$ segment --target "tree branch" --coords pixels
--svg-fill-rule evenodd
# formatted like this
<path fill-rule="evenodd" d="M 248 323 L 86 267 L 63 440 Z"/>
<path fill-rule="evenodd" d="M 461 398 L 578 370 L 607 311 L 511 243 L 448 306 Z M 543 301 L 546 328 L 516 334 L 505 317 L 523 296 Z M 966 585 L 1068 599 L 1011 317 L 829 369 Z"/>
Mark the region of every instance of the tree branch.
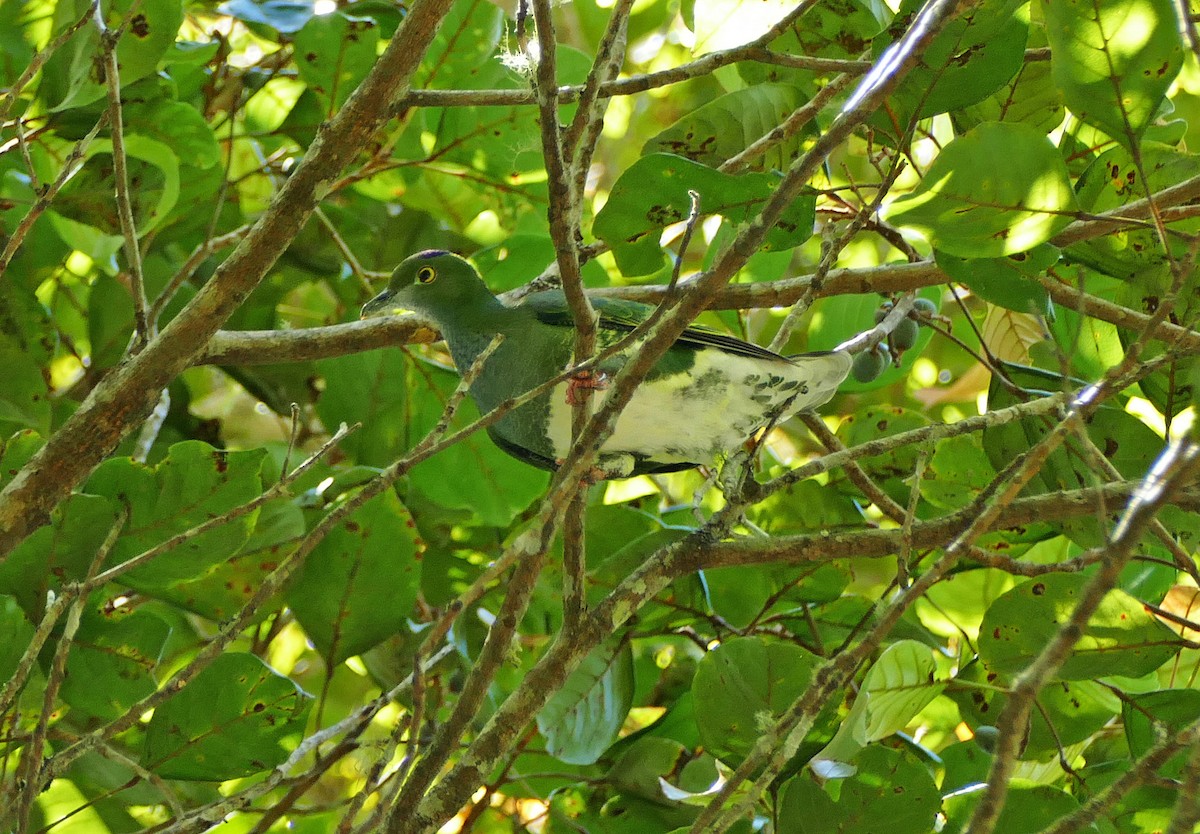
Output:
<path fill-rule="evenodd" d="M 78 409 L 0 492 L 0 559 L 33 530 L 47 522 L 48 513 L 82 481 L 153 408 L 162 389 L 192 363 L 218 328 L 254 289 L 303 224 L 334 177 L 370 139 L 385 120 L 389 104 L 406 86 L 450 5 L 450 0 L 422 0 L 415 4 L 380 59 L 341 110 L 321 128 L 306 155 L 245 238 L 188 305 L 145 349 L 115 370 L 96 387 Z"/>

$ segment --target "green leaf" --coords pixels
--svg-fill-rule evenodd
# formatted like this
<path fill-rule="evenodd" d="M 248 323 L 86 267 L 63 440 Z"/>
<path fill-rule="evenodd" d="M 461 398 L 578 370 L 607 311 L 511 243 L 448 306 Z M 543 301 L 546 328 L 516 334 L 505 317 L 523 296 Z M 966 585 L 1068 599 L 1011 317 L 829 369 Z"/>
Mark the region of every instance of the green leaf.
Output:
<path fill-rule="evenodd" d="M 806 479 L 774 492 L 766 499 L 747 509 L 747 517 L 765 532 L 775 535 L 784 535 L 824 531 L 855 525 L 861 522 L 862 514 L 852 497 L 836 491 L 814 479 Z M 704 575 L 711 577 L 711 570 Z"/>
<path fill-rule="evenodd" d="M 1058 306 L 1055 310 L 1055 320 L 1049 323 L 1050 332 L 1062 355 L 1067 355 L 1070 361 L 1069 372 L 1075 380 L 1098 379 L 1112 366 L 1122 361 L 1124 350 L 1117 328 L 1110 323 L 1079 314 L 1068 307 Z M 1111 298 L 1120 292 L 1119 285 L 1111 278 L 1089 271 L 1082 274 L 1082 280 L 1092 293 Z M 1061 383 L 1054 389 L 1043 383 L 1032 385 L 1039 390 L 1061 390 Z M 1057 355 L 1050 366 L 1056 370 L 1061 368 Z"/>
<path fill-rule="evenodd" d="M 898 407 L 876 406 L 860 410 L 843 420 L 837 430 L 838 437 L 849 446 L 856 446 L 868 439 L 875 439 L 921 428 L 930 424 L 929 418 L 919 412 Z M 921 450 L 909 444 L 859 462 L 867 473 L 891 491 L 902 490 L 892 497 L 907 503 L 907 486 L 903 483 L 912 477 Z"/>
<path fill-rule="evenodd" d="M 1088 740 L 1112 722 L 1114 715 L 1120 710 L 1121 700 L 1107 687 L 1092 680 L 1055 681 L 1038 693 L 1038 707 L 1031 716 L 1029 733 L 1020 758 L 1030 760 L 1057 760 L 1062 748 Z"/>
<path fill-rule="evenodd" d="M 452 4 L 425 55 L 413 81 L 413 88 L 428 87 L 442 89 L 468 88 L 477 89 L 477 71 L 490 61 L 495 60 L 494 54 L 504 32 L 504 14 L 501 8 L 485 0 L 463 0 Z"/>
<path fill-rule="evenodd" d="M 965 128 L 983 122 L 1003 121 L 1023 123 L 1040 132 L 1048 133 L 1062 124 L 1065 113 L 1061 91 L 1051 82 L 1051 67 L 1045 62 L 1027 62 L 1022 65 L 1015 77 L 986 99 L 959 112 L 954 115 L 956 125 L 965 123 Z"/>
<path fill-rule="evenodd" d="M 762 84 L 725 94 L 689 113 L 646 142 L 642 150 L 643 155 L 660 152 L 678 155 L 709 166 L 716 167 L 783 123 L 806 100 L 799 89 L 790 84 Z M 774 146 L 765 155 L 753 160 L 753 170 L 772 169 L 785 169 L 800 152 L 802 136 L 798 135 Z"/>
<path fill-rule="evenodd" d="M 1046 135 L 1022 124 L 984 123 L 948 144 L 932 163 L 916 190 L 895 200 L 885 213 L 890 222 L 922 232 L 938 250 L 964 258 L 999 258 L 1029 250 L 1046 241 L 1068 224 L 1077 206 L 1065 164 Z"/>
<path fill-rule="evenodd" d="M 964 506 L 973 500 L 995 477 L 995 469 L 985 453 L 977 436 L 971 435 L 948 438 L 938 443 L 924 473 L 919 485 L 922 498 L 941 508 L 952 509 Z"/>
<path fill-rule="evenodd" d="M 589 602 L 598 603 L 605 595 L 653 555 L 683 538 L 689 531 L 679 527 L 666 527 L 635 537 L 594 568 L 589 567 Z M 645 607 L 639 612 L 638 625 L 644 628 L 666 628 L 689 620 L 691 616 L 683 612 L 703 607 L 705 603 L 704 589 L 698 576 L 683 576 L 675 581 L 659 596 L 666 604 Z M 589 510 L 589 534 L 587 550 L 590 558 L 593 552 L 591 529 L 595 507 Z"/>
<path fill-rule="evenodd" d="M 466 440 L 449 447 L 430 459 L 414 467 L 410 474 L 410 483 L 427 497 L 449 508 L 471 509 L 485 525 L 506 527 L 544 492 L 549 475 L 510 456 L 494 445 L 484 432 L 479 432 Z M 464 403 L 455 426 L 466 425 L 479 417 L 473 404 Z M 442 397 L 447 397 L 457 381 L 443 374 L 438 380 Z"/>
<path fill-rule="evenodd" d="M 1148 471 L 1162 449 L 1162 439 L 1137 418 L 1114 406 L 1100 406 L 1086 425 L 1092 442 L 1125 477 L 1140 478 Z M 1050 454 L 1038 475 L 1028 488 L 1046 491 L 1086 488 L 1099 478 L 1091 462 L 1091 455 L 1075 438 L 1068 438 L 1061 446 Z M 1000 470 L 1018 455 L 1042 439 L 1050 430 L 1045 418 L 1031 418 L 985 429 L 983 433 L 983 447 L 995 467 Z M 1058 374 L 1005 363 L 1005 370 L 1010 379 L 1031 394 L 1041 394 L 1081 387 L 1077 380 L 1064 381 Z M 1019 400 L 1016 394 L 994 379 L 988 393 L 989 410 L 996 410 L 1016 404 Z"/>
<path fill-rule="evenodd" d="M 304 517 L 300 508 L 290 500 L 278 499 L 260 506 L 254 532 L 237 555 L 217 565 L 202 577 L 176 583 L 158 592 L 158 597 L 214 621 L 224 621 L 238 613 L 257 591 L 266 577 L 276 569 L 305 531 Z M 256 611 L 252 622 L 261 621 L 275 610 L 269 600 Z"/>
<path fill-rule="evenodd" d="M 709 605 L 713 613 L 727 621 L 735 628 L 744 628 L 764 613 L 764 609 L 777 589 L 777 584 L 767 571 L 746 572 L 743 568 L 733 567 L 729 568 L 714 568 L 703 571 L 702 578 Z"/>
<path fill-rule="evenodd" d="M 1200 712 L 1200 691 L 1193 689 L 1173 689 L 1134 694 L 1125 699 L 1122 704 L 1122 715 L 1125 733 L 1131 756 L 1140 760 L 1163 736 L 1172 737 L 1194 723 Z M 1166 778 L 1181 778 L 1186 767 L 1187 751 L 1181 751 L 1156 771 Z"/>
<path fill-rule="evenodd" d="M 124 239 L 118 234 L 107 234 L 97 227 L 63 215 L 53 209 L 49 209 L 46 213 L 52 227 L 60 239 L 75 251 L 81 252 L 97 263 L 103 264 L 107 267 L 106 271 L 114 273 L 118 271 L 114 256 L 121 248 Z M 69 181 L 68 188 L 72 185 Z M 96 218 L 102 220 L 106 218 Z"/>
<path fill-rule="evenodd" d="M 0 593 L 13 594 L 32 618 L 40 618 L 49 590 L 61 588 L 64 582 L 83 579 L 105 535 L 116 519 L 116 506 L 111 500 L 93 495 L 78 493 L 71 496 L 52 512 L 49 524 L 38 529 L 18 544 L 0 566 Z"/>
<path fill-rule="evenodd" d="M 1034 277 L 1056 264 L 1060 254 L 1057 248 L 1049 244 L 1041 244 L 1026 252 L 1015 253 L 1003 258 L 960 258 L 935 250 L 936 262 L 950 277 L 968 287 L 977 295 L 985 300 L 1014 311 L 1049 317 L 1050 302 L 1048 292 Z"/>
<path fill-rule="evenodd" d="M 1195 403 L 1200 386 L 1200 359 L 1185 352 L 1171 352 L 1168 345 L 1152 339 L 1142 350 L 1141 358 L 1143 362 L 1161 361 L 1169 351 L 1172 356 L 1152 372 L 1142 377 L 1137 384 L 1141 392 L 1168 420 Z M 1152 314 L 1163 300 L 1174 297 L 1179 300 L 1169 316 L 1171 321 L 1192 321 L 1200 308 L 1197 302 L 1197 275 L 1193 272 L 1185 276 L 1182 288 L 1175 290 L 1172 267 L 1165 264 L 1158 268 L 1145 270 L 1119 288 L 1114 300 L 1124 306 Z M 1122 347 L 1140 338 L 1140 334 L 1123 328 L 1117 331 Z"/>
<path fill-rule="evenodd" d="M 632 651 L 627 640 L 616 638 L 598 647 L 588 654 L 537 715 L 538 730 L 546 741 L 547 751 L 558 759 L 571 764 L 593 764 L 616 739 L 633 701 L 634 683 Z"/>
<path fill-rule="evenodd" d="M 1121 590 L 1111 590 L 1086 626 L 1070 657 L 1058 671 L 1058 678 L 1070 681 L 1099 679 L 1114 676 L 1139 677 L 1153 671 L 1179 652 L 1180 646 L 1177 636 L 1148 613 L 1142 603 Z M 1049 574 L 1038 579 L 1022 583 L 1001 596 L 989 607 L 980 629 L 979 654 L 990 669 L 1010 676 L 1020 673 L 1035 660 L 1061 626 L 1068 620 L 1088 579 L 1078 574 Z"/>
<path fill-rule="evenodd" d="M 223 781 L 265 771 L 283 762 L 289 753 L 281 744 L 287 737 L 300 733 L 312 699 L 293 682 L 278 674 L 252 654 L 228 652 L 221 655 L 169 700 L 156 708 L 147 728 L 142 764 L 163 778 L 205 781 Z"/>
<path fill-rule="evenodd" d="M 221 151 L 213 131 L 199 111 L 184 102 L 167 99 L 158 99 L 150 102 L 127 104 L 124 109 L 125 126 L 130 135 L 137 135 L 168 148 L 173 156 L 184 166 L 205 169 L 221 162 Z M 194 210 L 195 206 L 188 206 L 188 210 Z"/>
<path fill-rule="evenodd" d="M 644 156 L 623 172 L 614 185 L 607 201 L 596 217 L 593 232 L 611 245 L 623 274 L 630 277 L 655 272 L 662 264 L 662 255 L 655 232 L 687 218 L 690 210 L 689 189 L 700 194 L 700 211 L 702 215 L 720 214 L 733 223 L 747 222 L 755 217 L 780 179 L 776 175 L 762 173 L 728 174 L 672 154 L 656 153 Z M 768 234 L 764 248 L 770 250 L 792 248 L 812 236 L 815 213 L 815 196 L 808 194 L 800 197 L 786 209 L 778 226 Z"/>
<path fill-rule="evenodd" d="M 900 640 L 886 648 L 868 672 L 848 715 L 829 744 L 815 757 L 814 766 L 828 767 L 828 763 L 848 763 L 854 760 L 868 744 L 903 730 L 944 688 L 944 683 L 933 680 L 936 668 L 930 647 L 912 640 Z"/>
<path fill-rule="evenodd" d="M 16 432 L 0 442 L 0 487 L 5 487 L 45 443 L 42 437 L 35 431 L 29 429 Z"/>
<path fill-rule="evenodd" d="M 174 43 L 183 20 L 181 0 L 110 0 L 102 4 L 106 25 L 114 31 L 128 21 L 116 50 L 122 88 L 155 72 L 160 61 Z M 88 25 L 71 39 L 64 48 L 51 56 L 46 65 L 48 101 L 56 112 L 86 105 L 106 96 L 100 60 L 99 34 L 96 27 Z M 90 5 L 86 0 L 66 0 L 56 5 L 54 16 L 56 30 L 78 19 Z"/>
<path fill-rule="evenodd" d="M 1046 35 L 1051 47 L 1051 62 L 1054 84 L 1063 91 L 1066 104 L 1078 117 L 1127 144 L 1135 140 L 1151 121 L 1183 63 L 1183 46 L 1174 2 L 1163 0 L 1045 0 Z"/>
<path fill-rule="evenodd" d="M 830 0 L 806 10 L 802 18 L 790 26 L 782 36 L 768 45 L 772 51 L 795 55 L 814 55 L 858 60 L 893 17 L 892 8 L 879 0 Z M 737 65 L 743 77 L 752 84 L 762 68 L 749 62 Z"/>
<path fill-rule="evenodd" d="M 56 341 L 50 330 L 49 319 L 32 292 L 8 287 L 0 296 L 0 366 L 3 370 L 3 384 L 0 388 L 0 436 L 23 429 L 33 429 L 44 435 L 49 435 L 51 407 L 49 384 L 49 364 L 54 351 Z"/>
<path fill-rule="evenodd" d="M 0 633 L 6 637 L 0 643 L 0 680 L 7 681 L 11 679 L 27 646 L 34 635 L 34 626 L 27 618 L 16 598 L 6 594 L 0 594 Z"/>
<path fill-rule="evenodd" d="M 36 51 L 28 41 L 25 29 L 28 25 L 27 12 L 25 4 L 8 3 L 0 5 L 0 55 L 5 56 L 5 60 L 0 62 L 0 85 L 10 88 L 20 76 L 23 68 L 28 66 Z"/>
<path fill-rule="evenodd" d="M 653 736 L 644 736 L 636 740 L 619 756 L 608 775 L 621 790 L 652 799 L 659 799 L 662 795 L 659 779 L 667 777 L 676 772 L 682 763 L 687 761 L 690 752 L 680 743 L 672 739 Z"/>
<path fill-rule="evenodd" d="M 951 794 L 974 785 L 985 783 L 991 764 L 991 755 L 980 746 L 975 738 L 968 741 L 957 743 L 939 751 L 945 770 L 941 785 L 944 793 Z"/>
<path fill-rule="evenodd" d="M 339 11 L 331 14 L 314 17 L 295 35 L 296 65 L 300 76 L 307 84 L 309 90 L 321 98 L 325 115 L 332 115 L 345 101 L 371 69 L 375 61 L 379 37 L 379 28 L 373 19 L 353 16 Z"/>
<path fill-rule="evenodd" d="M 492 291 L 498 293 L 514 289 L 525 285 L 544 268 L 555 262 L 556 258 L 552 240 L 544 235 L 517 234 L 508 237 L 499 244 L 474 253 L 472 259 Z"/>
<path fill-rule="evenodd" d="M 125 615 L 105 609 L 103 599 L 99 599 L 85 613 L 67 659 L 66 674 L 62 687 L 62 699 L 74 709 L 93 717 L 111 720 L 123 715 L 133 704 L 154 692 L 157 687 L 155 674 L 170 631 L 168 623 L 149 611 L 135 610 Z"/>
<path fill-rule="evenodd" d="M 920 62 L 908 73 L 889 97 L 887 106 L 871 120 L 888 134 L 902 135 L 912 121 L 955 110 L 980 102 L 997 91 L 1022 68 L 1029 28 L 1028 15 L 1022 0 L 986 0 L 963 9 L 941 28 L 923 52 Z M 877 58 L 907 31 L 923 4 L 917 0 L 904 0 L 885 38 L 876 38 L 871 46 Z"/>
<path fill-rule="evenodd" d="M 925 834 L 935 829 L 935 820 L 941 806 L 940 794 L 927 768 L 899 751 L 876 746 L 863 750 L 858 761 L 858 771 L 853 777 L 837 781 L 837 802 L 808 774 L 795 777 L 784 784 L 777 818 L 779 823 L 778 834 L 858 834 L 862 832 L 886 830 L 890 834 Z"/>
<path fill-rule="evenodd" d="M 1078 800 L 1058 788 L 1041 785 L 1034 786 L 1017 784 L 1009 786 L 1003 808 L 993 830 L 997 832 L 1036 832 L 1041 831 L 1078 808 Z M 964 834 L 976 806 L 986 785 L 982 783 L 959 791 L 945 800 L 943 807 L 947 822 L 939 834 Z"/>
<path fill-rule="evenodd" d="M 932 632 L 946 636 L 962 634 L 972 640 L 976 640 L 983 615 L 988 607 L 998 596 L 1011 588 L 1016 581 L 1008 574 L 998 569 L 982 568 L 958 571 L 946 581 L 936 583 L 916 605 L 922 623 Z"/>
<path fill-rule="evenodd" d="M 356 354 L 317 362 L 327 385 L 316 408 L 327 426 L 361 421 L 364 427 L 343 441 L 343 447 L 359 463 L 381 467 L 392 462 L 434 427 L 458 381 L 457 375 L 432 364 L 406 358 L 403 352 L 386 350 Z M 543 491 L 547 476 L 500 451 L 481 431 L 413 468 L 409 481 L 429 498 L 448 507 L 472 509 L 486 524 L 505 526 Z M 472 403 L 464 403 L 453 426 L 462 427 L 478 418 Z M 448 472 L 465 474 L 448 478 Z"/>
<path fill-rule="evenodd" d="M 135 224 L 139 233 L 144 234 L 156 228 L 168 217 L 178 201 L 180 193 L 180 159 L 167 143 L 129 132 L 124 139 L 130 180 L 135 186 L 130 193 Z M 89 145 L 85 156 L 87 163 L 64 188 L 55 204 L 55 216 L 91 227 L 94 234 L 121 235 L 119 221 L 107 195 L 115 191 L 115 176 L 112 158 L 112 142 L 108 139 L 98 138 Z M 73 231 L 67 231 L 64 240 L 70 244 L 74 242 Z M 102 238 L 97 244 L 104 247 Z"/>
<path fill-rule="evenodd" d="M 753 637 L 725 641 L 704 656 L 697 668 L 692 685 L 692 695 L 697 707 L 696 719 L 705 749 L 729 764 L 738 763 L 749 753 L 770 723 L 787 709 L 806 688 L 819 662 L 815 656 L 795 645 Z"/>
<path fill-rule="evenodd" d="M 197 440 L 172 445 L 166 459 L 153 468 L 126 458 L 112 458 L 100 465 L 88 481 L 85 490 L 129 507 L 130 517 L 109 559 L 108 565 L 118 564 L 184 531 L 256 498 L 262 492 L 261 470 L 265 456 L 265 449 L 236 452 L 219 450 Z M 121 582 L 152 595 L 159 589 L 198 576 L 235 554 L 246 542 L 255 524 L 255 513 L 250 513 L 191 539 L 124 575 Z"/>
<path fill-rule="evenodd" d="M 363 651 L 406 628 L 419 587 L 419 543 L 411 516 L 390 490 L 365 503 L 337 526 L 312 550 L 285 597 L 296 618 L 331 666 Z"/>
<path fill-rule="evenodd" d="M 317 403 L 317 412 L 327 427 L 335 428 L 342 423 L 352 424 L 361 422 L 362 426 L 342 441 L 341 448 L 357 462 L 364 465 L 381 467 L 389 464 L 403 451 L 420 439 L 410 413 L 414 407 L 408 389 L 413 382 L 406 356 L 402 351 L 385 349 L 320 360 L 315 365 L 325 381 L 325 389 Z"/>
<path fill-rule="evenodd" d="M 1082 173 L 1077 188 L 1079 204 L 1087 211 L 1098 214 L 1117 210 L 1130 203 L 1144 199 L 1148 190 L 1157 192 L 1192 175 L 1200 163 L 1200 156 L 1147 142 L 1139 150 L 1139 160 L 1135 162 L 1126 148 L 1115 147 L 1098 156 Z M 1131 226 L 1076 244 L 1068 249 L 1069 256 L 1099 271 L 1130 283 L 1132 291 L 1121 303 L 1144 311 L 1153 297 L 1151 288 L 1143 285 L 1151 283 L 1168 259 L 1155 229 L 1141 226 Z M 1193 234 L 1200 229 L 1200 220 L 1193 218 L 1171 223 L 1173 229 Z M 1181 240 L 1172 244 L 1172 251 L 1178 257 L 1185 256 L 1186 243 Z"/>

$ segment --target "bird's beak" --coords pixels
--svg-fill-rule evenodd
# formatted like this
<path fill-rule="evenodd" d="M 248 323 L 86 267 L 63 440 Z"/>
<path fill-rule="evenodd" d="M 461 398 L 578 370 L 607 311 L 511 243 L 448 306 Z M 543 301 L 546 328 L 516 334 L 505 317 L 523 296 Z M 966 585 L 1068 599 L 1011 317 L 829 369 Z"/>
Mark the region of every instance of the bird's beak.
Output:
<path fill-rule="evenodd" d="M 393 293 L 389 290 L 385 290 L 370 300 L 361 308 L 360 319 L 364 319 L 388 313 L 394 309 L 391 304 Z"/>

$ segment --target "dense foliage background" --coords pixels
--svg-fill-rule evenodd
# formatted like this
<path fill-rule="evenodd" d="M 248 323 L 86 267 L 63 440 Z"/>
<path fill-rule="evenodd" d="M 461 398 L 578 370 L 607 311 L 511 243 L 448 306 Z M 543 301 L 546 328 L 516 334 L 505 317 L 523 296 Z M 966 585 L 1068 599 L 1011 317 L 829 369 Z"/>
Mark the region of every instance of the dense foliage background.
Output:
<path fill-rule="evenodd" d="M 23 832 L 751 832 L 1194 832 L 1200 813 L 1197 450 L 1190 427 L 1200 373 L 1196 258 L 1200 245 L 1198 12 L 1167 0 L 802 0 L 589 0 L 503 9 L 484 0 L 226 0 L 6 0 L 0 7 L 0 831 Z M 690 317 L 789 353 L 853 342 L 869 359 L 821 414 L 775 428 L 754 459 L 734 454 L 714 480 L 703 471 L 585 486 L 586 443 L 553 480 L 491 446 L 429 326 L 404 318 L 355 321 L 381 276 L 412 251 L 433 246 L 469 253 L 497 292 L 562 282 L 581 313 L 587 290 L 666 304 L 668 311 L 618 387 L 628 386 Z"/>

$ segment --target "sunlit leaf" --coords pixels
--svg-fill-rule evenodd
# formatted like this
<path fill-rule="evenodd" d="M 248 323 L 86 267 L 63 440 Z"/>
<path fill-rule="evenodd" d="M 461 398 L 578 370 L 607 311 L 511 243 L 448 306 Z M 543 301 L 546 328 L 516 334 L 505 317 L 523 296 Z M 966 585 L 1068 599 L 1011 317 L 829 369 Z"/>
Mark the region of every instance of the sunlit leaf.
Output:
<path fill-rule="evenodd" d="M 1176 6 L 1168 0 L 1049 0 L 1045 4 L 1046 34 L 1051 46 L 1054 83 L 1062 90 L 1067 105 L 1076 115 L 1128 144 L 1144 130 L 1160 106 L 1163 97 L 1183 64 L 1183 44 L 1178 31 Z"/>
<path fill-rule="evenodd" d="M 715 167 L 748 147 L 754 142 L 782 124 L 804 101 L 799 91 L 792 85 L 762 84 L 754 87 L 729 93 L 691 112 L 649 140 L 643 148 L 643 154 L 659 152 L 673 154 Z M 769 148 L 766 155 L 754 160 L 750 170 L 785 169 L 800 151 L 800 136 Z"/>
<path fill-rule="evenodd" d="M 102 5 L 106 25 L 110 30 L 124 27 L 123 35 L 117 45 L 116 55 L 123 87 L 152 73 L 175 40 L 184 17 L 181 0 L 112 0 Z M 100 37 L 97 28 L 89 26 L 68 42 L 67 47 L 50 56 L 45 72 L 55 91 L 47 97 L 56 111 L 87 105 L 106 95 L 103 64 L 96 60 Z M 83 0 L 70 0 L 56 4 L 54 15 L 55 28 L 62 28 L 78 19 L 91 4 Z"/>
<path fill-rule="evenodd" d="M 84 616 L 68 657 L 62 691 L 64 701 L 84 714 L 111 720 L 121 715 L 136 702 L 154 692 L 157 687 L 155 674 L 170 631 L 169 624 L 149 611 L 113 612 L 92 609 Z M 106 681 L 105 686 L 96 686 L 95 681 Z"/>
<path fill-rule="evenodd" d="M 910 640 L 901 640 L 888 647 L 871 667 L 866 676 L 848 715 L 829 744 L 818 753 L 813 762 L 854 764 L 866 745 L 891 735 L 905 728 L 926 705 L 941 693 L 945 683 L 934 680 L 935 664 L 929 647 Z"/>
<path fill-rule="evenodd" d="M 332 113 L 348 98 L 373 65 L 379 40 L 378 26 L 373 20 L 338 12 L 312 18 L 296 33 L 295 42 L 298 69 L 309 90 L 319 96 L 325 104 L 327 113 Z"/>
<path fill-rule="evenodd" d="M 1110 676 L 1138 677 L 1156 669 L 1180 650 L 1176 635 L 1151 616 L 1140 602 L 1119 589 L 1109 592 L 1087 624 L 1071 655 L 1057 672 L 1063 680 L 1088 680 Z M 1041 653 L 1075 608 L 1087 578 L 1077 574 L 1050 574 L 1019 585 L 996 600 L 988 610 L 980 630 L 979 652 L 990 668 L 1007 675 L 1015 675 L 1029 666 Z"/>
<path fill-rule="evenodd" d="M 766 173 L 727 174 L 672 154 L 654 153 L 643 157 L 626 170 L 614 185 L 608 201 L 597 215 L 593 232 L 612 246 L 622 271 L 627 277 L 647 274 L 659 268 L 663 259 L 655 232 L 686 219 L 690 211 L 689 189 L 699 193 L 699 210 L 702 215 L 718 214 L 735 223 L 751 219 L 770 196 L 779 178 Z M 785 211 L 780 223 L 767 237 L 766 248 L 783 249 L 798 245 L 811 237 L 815 212 L 815 197 L 810 194 L 800 196 Z"/>
<path fill-rule="evenodd" d="M 890 221 L 923 233 L 937 249 L 962 258 L 997 258 L 1027 251 L 1044 242 L 1069 223 L 1076 204 L 1065 166 L 1046 135 L 1020 124 L 985 123 L 947 145 L 937 157 L 915 191 L 896 200 L 886 212 Z"/>

